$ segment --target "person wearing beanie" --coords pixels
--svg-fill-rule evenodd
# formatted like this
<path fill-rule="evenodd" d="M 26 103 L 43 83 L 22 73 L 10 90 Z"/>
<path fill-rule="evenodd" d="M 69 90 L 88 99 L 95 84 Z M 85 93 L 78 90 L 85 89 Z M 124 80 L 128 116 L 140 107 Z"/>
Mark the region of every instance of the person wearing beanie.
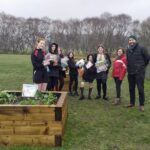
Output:
<path fill-rule="evenodd" d="M 131 34 L 128 38 L 128 40 L 131 39 L 137 40 L 136 36 L 132 35 Z"/>
<path fill-rule="evenodd" d="M 135 86 L 137 85 L 139 96 L 139 109 L 140 111 L 144 111 L 144 104 L 145 100 L 144 89 L 145 69 L 149 62 L 149 58 L 148 50 L 144 47 L 139 45 L 137 41 L 137 38 L 133 35 L 132 35 L 128 37 L 128 46 L 126 52 L 127 58 L 127 62 L 128 80 L 129 86 L 130 100 L 130 104 L 126 107 L 130 108 L 135 106 Z"/>

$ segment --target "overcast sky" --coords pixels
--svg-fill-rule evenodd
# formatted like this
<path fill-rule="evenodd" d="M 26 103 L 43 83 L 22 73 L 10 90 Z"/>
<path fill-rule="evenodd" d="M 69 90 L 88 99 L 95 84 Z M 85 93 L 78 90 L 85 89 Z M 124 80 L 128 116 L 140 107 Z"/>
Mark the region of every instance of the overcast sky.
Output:
<path fill-rule="evenodd" d="M 134 19 L 143 20 L 150 16 L 150 0 L 0 0 L 0 12 L 4 12 L 7 14 L 16 15 L 14 16 L 27 18 L 30 17 L 36 17 L 40 18 L 46 16 L 47 16 L 52 19 L 56 19 L 67 20 L 71 18 L 75 18 L 82 19 L 88 17 L 95 17 L 100 16 L 103 12 L 108 12 L 114 15 L 124 13 L 129 15 Z"/>

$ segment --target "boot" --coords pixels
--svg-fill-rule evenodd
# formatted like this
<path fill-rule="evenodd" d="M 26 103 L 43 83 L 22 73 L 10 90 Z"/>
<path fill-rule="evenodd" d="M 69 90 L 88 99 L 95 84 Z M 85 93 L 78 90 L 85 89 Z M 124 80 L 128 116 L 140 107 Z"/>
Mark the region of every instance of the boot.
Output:
<path fill-rule="evenodd" d="M 79 96 L 78 92 L 76 90 L 74 93 L 74 96 Z"/>
<path fill-rule="evenodd" d="M 100 94 L 99 96 L 98 94 L 95 98 L 96 100 L 97 98 L 97 100 L 101 98 Z"/>
<path fill-rule="evenodd" d="M 135 105 L 130 103 L 130 104 L 124 107 L 128 108 L 134 108 L 135 106 Z"/>
<path fill-rule="evenodd" d="M 92 88 L 89 88 L 88 99 L 91 100 L 91 98 Z"/>
<path fill-rule="evenodd" d="M 139 105 L 139 110 L 142 112 L 144 112 L 144 106 L 142 104 L 140 107 Z"/>
<path fill-rule="evenodd" d="M 103 89 L 103 100 L 108 100 L 108 97 L 106 96 L 107 94 L 107 85 L 105 84 L 104 83 L 102 87 Z"/>
<path fill-rule="evenodd" d="M 75 95 L 71 92 L 69 92 L 69 96 L 73 96 Z"/>
<path fill-rule="evenodd" d="M 84 87 L 80 87 L 81 96 L 80 96 L 79 100 L 83 100 L 85 98 L 83 94 L 84 90 Z"/>
<path fill-rule="evenodd" d="M 121 99 L 119 98 L 115 98 L 113 105 L 119 105 L 121 103 Z"/>
<path fill-rule="evenodd" d="M 104 94 L 103 99 L 104 100 L 108 100 L 108 96 L 107 98 Z"/>

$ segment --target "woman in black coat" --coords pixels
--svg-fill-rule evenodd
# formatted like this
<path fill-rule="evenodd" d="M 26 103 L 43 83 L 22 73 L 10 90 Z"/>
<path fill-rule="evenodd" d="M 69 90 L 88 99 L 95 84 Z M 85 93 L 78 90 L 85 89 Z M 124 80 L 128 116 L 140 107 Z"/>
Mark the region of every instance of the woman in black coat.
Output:
<path fill-rule="evenodd" d="M 103 98 L 104 100 L 108 100 L 107 95 L 107 75 L 109 71 L 110 65 L 111 67 L 111 62 L 110 58 L 103 45 L 99 45 L 98 47 L 97 54 L 95 54 L 95 59 L 96 73 L 97 89 L 98 95 L 97 93 L 96 99 L 100 99 L 101 97 L 101 87 L 102 85 L 103 93 Z"/>
<path fill-rule="evenodd" d="M 87 61 L 84 66 L 83 69 L 83 73 L 84 71 L 83 76 L 83 82 L 82 80 L 80 88 L 81 94 L 81 95 L 79 99 L 79 100 L 83 100 L 85 98 L 84 95 L 84 81 L 87 82 L 88 82 L 89 89 L 88 94 L 88 99 L 91 99 L 91 95 L 93 86 L 93 82 L 95 78 L 96 70 L 95 64 L 94 62 L 94 58 L 92 54 L 89 54 L 87 57 Z"/>
<path fill-rule="evenodd" d="M 77 68 L 76 63 L 74 59 L 74 55 L 73 52 L 69 52 L 68 57 L 69 61 L 68 59 L 69 74 L 70 79 L 69 82 L 69 94 L 70 96 L 74 96 L 74 95 L 78 96 L 78 90 L 77 92 L 78 84 L 78 66 Z M 74 81 L 74 89 L 73 87 L 74 93 L 73 93 L 72 89 L 73 83 Z"/>

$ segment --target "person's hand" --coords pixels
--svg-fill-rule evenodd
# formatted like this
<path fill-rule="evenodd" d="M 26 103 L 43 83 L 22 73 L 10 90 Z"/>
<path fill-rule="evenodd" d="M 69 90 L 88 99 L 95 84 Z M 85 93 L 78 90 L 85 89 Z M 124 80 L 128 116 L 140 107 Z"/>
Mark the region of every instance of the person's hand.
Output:
<path fill-rule="evenodd" d="M 62 71 L 66 71 L 66 68 L 62 68 Z"/>
<path fill-rule="evenodd" d="M 44 67 L 45 66 L 50 64 L 49 60 L 44 60 L 43 63 Z"/>
<path fill-rule="evenodd" d="M 53 66 L 54 66 L 58 65 L 58 61 L 54 61 Z"/>

